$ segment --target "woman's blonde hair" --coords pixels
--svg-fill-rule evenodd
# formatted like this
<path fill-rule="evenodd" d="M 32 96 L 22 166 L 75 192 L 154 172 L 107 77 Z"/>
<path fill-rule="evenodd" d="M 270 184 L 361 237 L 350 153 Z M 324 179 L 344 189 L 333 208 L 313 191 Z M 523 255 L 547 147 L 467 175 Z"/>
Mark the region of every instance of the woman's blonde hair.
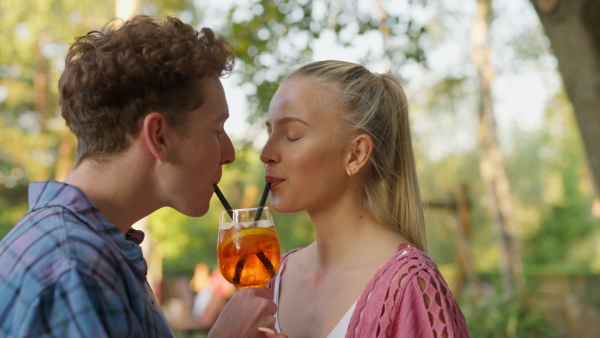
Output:
<path fill-rule="evenodd" d="M 319 95 L 342 109 L 340 113 L 343 142 L 361 134 L 367 134 L 373 139 L 374 148 L 370 158 L 370 165 L 365 168 L 367 172 L 362 183 L 362 190 L 365 206 L 377 221 L 397 232 L 425 253 L 427 249 L 423 211 L 412 146 L 408 114 L 408 104 L 401 82 L 391 74 L 380 74 L 371 72 L 361 65 L 339 61 L 321 61 L 308 64 L 296 70 L 286 77 L 283 81 L 306 80 L 320 85 L 327 90 Z"/>

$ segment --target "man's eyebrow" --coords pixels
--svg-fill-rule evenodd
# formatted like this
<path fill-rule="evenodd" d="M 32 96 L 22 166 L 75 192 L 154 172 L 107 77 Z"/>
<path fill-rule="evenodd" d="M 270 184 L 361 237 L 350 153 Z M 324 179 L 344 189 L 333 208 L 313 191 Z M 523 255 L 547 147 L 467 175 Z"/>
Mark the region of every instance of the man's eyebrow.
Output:
<path fill-rule="evenodd" d="M 277 125 L 280 125 L 291 122 L 298 122 L 310 127 L 310 124 L 309 124 L 305 121 L 299 118 L 293 117 L 285 117 L 278 119 L 276 122 Z M 267 120 L 266 124 L 268 127 L 271 126 L 270 122 L 268 121 Z"/>

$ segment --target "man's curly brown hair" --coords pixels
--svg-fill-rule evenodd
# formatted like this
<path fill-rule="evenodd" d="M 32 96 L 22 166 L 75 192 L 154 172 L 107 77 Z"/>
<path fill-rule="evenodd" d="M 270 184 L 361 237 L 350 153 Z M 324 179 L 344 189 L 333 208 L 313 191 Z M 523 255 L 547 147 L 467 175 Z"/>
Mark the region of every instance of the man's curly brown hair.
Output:
<path fill-rule="evenodd" d="M 68 126 L 78 139 L 77 154 L 77 164 L 87 158 L 101 159 L 109 155 L 119 153 L 128 146 L 128 138 L 138 132 L 140 118 L 151 112 L 159 112 L 165 115 L 168 124 L 183 131 L 188 111 L 198 108 L 204 102 L 200 94 L 203 78 L 214 76 L 224 76 L 232 71 L 234 64 L 232 49 L 228 41 L 208 28 L 202 28 L 199 32 L 175 18 L 167 17 L 162 24 L 147 16 L 136 16 L 119 25 L 113 19 L 99 31 L 91 31 L 87 35 L 76 38 L 66 57 L 65 69 L 58 83 L 62 114 Z"/>

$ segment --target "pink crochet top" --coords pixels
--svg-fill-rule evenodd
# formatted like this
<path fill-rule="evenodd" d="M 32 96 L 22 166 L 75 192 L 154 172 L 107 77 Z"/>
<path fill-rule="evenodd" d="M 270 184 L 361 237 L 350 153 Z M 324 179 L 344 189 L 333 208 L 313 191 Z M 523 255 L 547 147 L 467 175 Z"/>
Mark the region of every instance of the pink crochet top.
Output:
<path fill-rule="evenodd" d="M 434 262 L 422 252 L 411 245 L 401 243 L 396 254 L 380 269 L 376 273 L 367 285 L 357 302 L 346 333 L 346 338 L 361 337 L 367 338 L 384 337 L 413 337 L 426 338 L 457 337 L 461 338 L 470 337 L 464 317 L 449 288 Z M 289 255 L 298 250 L 293 250 L 282 257 L 282 267 L 286 262 Z M 268 287 L 273 287 L 273 281 Z"/>

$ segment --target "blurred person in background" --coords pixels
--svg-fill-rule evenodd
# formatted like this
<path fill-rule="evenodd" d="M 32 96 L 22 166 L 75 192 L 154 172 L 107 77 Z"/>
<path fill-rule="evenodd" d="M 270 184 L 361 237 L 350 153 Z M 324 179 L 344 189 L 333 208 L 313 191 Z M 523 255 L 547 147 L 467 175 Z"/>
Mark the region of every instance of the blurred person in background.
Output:
<path fill-rule="evenodd" d="M 190 288 L 193 292 L 194 296 L 191 312 L 193 318 L 201 318 L 204 314 L 213 295 L 213 291 L 209 284 L 210 269 L 206 263 L 198 263 L 195 267 L 193 276 L 189 283 Z"/>
<path fill-rule="evenodd" d="M 391 75 L 374 73 L 359 65 L 340 61 L 321 61 L 302 66 L 285 78 L 271 101 L 267 121 L 269 137 L 261 155 L 267 181 L 271 183 L 271 205 L 276 211 L 284 213 L 307 211 L 315 227 L 316 241 L 305 248 L 293 250 L 283 256 L 279 273 L 271 282 L 278 307 L 276 329 L 292 337 L 420 337 L 469 337 L 464 316 L 436 265 L 426 254 L 425 228 L 410 131 L 407 100 L 400 81 Z"/>
<path fill-rule="evenodd" d="M 196 291 L 192 309 L 192 315 L 200 327 L 209 327 L 213 325 L 223 308 L 236 291 L 235 287 L 223 277 L 218 267 L 214 268 L 212 272 L 209 271 L 208 267 L 205 263 L 207 275 L 205 285 L 199 289 L 197 284 L 193 287 Z"/>
<path fill-rule="evenodd" d="M 172 327 L 177 330 L 190 332 L 197 331 L 208 331 L 215 323 L 224 307 L 234 294 L 235 290 L 234 286 L 223 277 L 218 267 L 211 273 L 207 263 L 198 263 L 194 270 L 194 274 L 189 283 L 189 289 L 193 292 L 191 304 L 188 308 L 187 303 L 184 299 L 179 300 L 171 299 L 168 305 L 171 309 L 169 309 L 167 318 Z M 188 298 L 184 296 L 181 298 Z"/>
<path fill-rule="evenodd" d="M 167 18 L 162 23 L 145 16 L 136 16 L 120 25 L 113 21 L 101 29 L 75 39 L 67 54 L 64 71 L 58 83 L 63 117 L 78 141 L 76 162 L 64 183 L 54 181 L 31 183 L 29 190 L 29 211 L 0 243 L 0 336 L 21 337 L 169 337 L 173 334 L 146 280 L 147 266 L 139 246 L 144 234 L 130 226 L 161 207 L 169 206 L 188 216 L 199 217 L 207 212 L 215 183 L 220 181 L 222 166 L 234 161 L 234 148 L 223 127 L 229 115 L 224 91 L 219 78 L 231 72 L 234 64 L 231 48 L 227 40 L 205 27 L 200 32 L 174 18 Z M 241 290 L 227 305 L 209 335 L 216 337 L 265 337 L 258 327 L 274 327 L 275 306 L 272 292 L 266 288 Z"/>

